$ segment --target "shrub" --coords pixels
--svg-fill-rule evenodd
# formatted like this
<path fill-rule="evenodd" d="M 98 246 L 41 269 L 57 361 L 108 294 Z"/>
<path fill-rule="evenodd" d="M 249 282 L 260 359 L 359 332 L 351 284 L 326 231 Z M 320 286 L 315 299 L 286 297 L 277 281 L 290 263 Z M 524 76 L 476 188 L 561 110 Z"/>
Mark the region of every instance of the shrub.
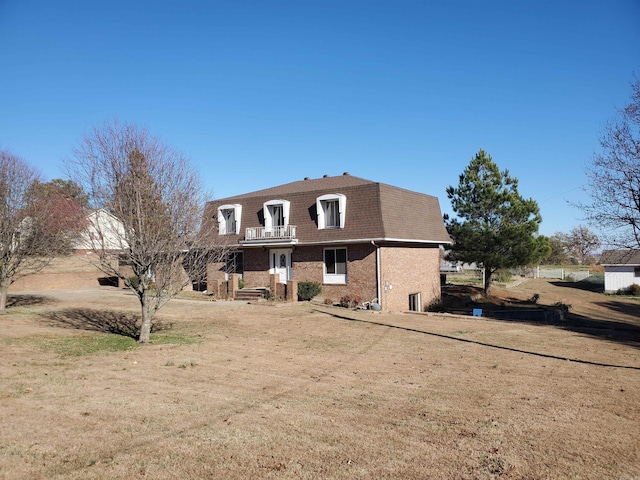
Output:
<path fill-rule="evenodd" d="M 427 308 L 427 311 L 432 312 L 436 312 L 440 313 L 442 312 L 446 312 L 446 308 L 442 297 L 438 297 L 438 298 L 433 299 Z"/>
<path fill-rule="evenodd" d="M 512 275 L 509 269 L 500 269 L 495 272 L 495 273 L 493 277 L 496 282 L 501 283 L 508 283 L 511 279 Z"/>
<path fill-rule="evenodd" d="M 628 294 L 634 296 L 640 296 L 640 285 L 638 284 L 633 284 L 629 287 L 628 292 Z"/>
<path fill-rule="evenodd" d="M 347 294 L 341 298 L 339 303 L 341 307 L 348 308 L 354 308 L 358 306 L 358 305 L 362 303 L 362 298 L 358 295 L 353 295 Z"/>
<path fill-rule="evenodd" d="M 461 299 L 454 296 L 446 295 L 441 295 L 443 296 L 433 299 L 429 305 L 425 311 L 439 313 L 444 313 L 459 309 L 466 308 L 466 302 L 462 301 Z"/>
<path fill-rule="evenodd" d="M 136 276 L 130 276 L 125 280 L 125 284 L 129 287 L 134 289 L 138 289 L 137 288 L 139 284 L 139 278 Z"/>
<path fill-rule="evenodd" d="M 330 298 L 325 298 L 324 300 L 324 304 L 327 305 L 333 305 L 333 300 Z"/>
<path fill-rule="evenodd" d="M 298 301 L 308 301 L 316 296 L 321 293 L 321 286 L 319 282 L 298 282 Z"/>
<path fill-rule="evenodd" d="M 243 280 L 244 279 L 240 278 L 238 280 L 238 289 L 243 289 L 245 285 Z"/>

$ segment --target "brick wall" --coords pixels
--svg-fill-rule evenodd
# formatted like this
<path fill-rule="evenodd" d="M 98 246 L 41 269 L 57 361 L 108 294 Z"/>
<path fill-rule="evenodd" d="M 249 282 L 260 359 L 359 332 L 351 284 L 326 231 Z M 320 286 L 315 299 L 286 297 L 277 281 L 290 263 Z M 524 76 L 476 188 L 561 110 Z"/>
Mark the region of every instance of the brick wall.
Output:
<path fill-rule="evenodd" d="M 76 273 L 39 273 L 22 277 L 15 281 L 9 288 L 9 293 L 15 293 L 30 290 L 41 290 L 72 289 L 98 287 L 103 283 L 107 283 L 104 273 L 98 272 L 78 272 Z"/>
<path fill-rule="evenodd" d="M 22 277 L 16 280 L 9 288 L 9 293 L 15 293 L 30 290 L 44 290 L 90 288 L 94 288 L 103 285 L 109 285 L 111 280 L 107 278 L 105 274 L 89 262 L 96 261 L 95 256 L 85 255 L 72 255 L 53 259 L 51 263 L 44 269 L 40 272 Z"/>
<path fill-rule="evenodd" d="M 409 294 L 420 293 L 421 311 L 425 310 L 433 300 L 440 297 L 439 248 L 435 246 L 414 247 L 385 246 L 380 247 L 381 301 L 384 311 L 407 311 L 409 307 Z M 376 248 L 370 244 L 348 244 L 347 249 L 347 284 L 323 284 L 324 258 L 324 246 L 294 246 L 292 254 L 292 263 L 293 279 L 298 282 L 314 281 L 322 283 L 322 296 L 337 302 L 345 295 L 359 295 L 363 301 L 369 301 L 378 296 L 376 282 Z M 246 287 L 264 287 L 270 285 L 269 266 L 269 253 L 262 248 L 244 249 L 244 270 L 243 279 Z M 208 279 L 224 278 L 224 273 L 220 270 L 221 264 L 211 264 L 208 271 Z M 388 281 L 392 288 L 384 291 L 385 281 Z"/>
<path fill-rule="evenodd" d="M 269 287 L 269 259 L 268 252 L 259 247 L 252 249 L 247 249 L 243 250 L 243 258 L 244 270 L 242 275 L 244 286 L 248 288 L 261 287 Z M 225 262 L 216 262 L 207 264 L 207 291 L 216 292 L 218 282 L 226 282 L 225 267 Z"/>
<path fill-rule="evenodd" d="M 380 249 L 380 263 L 382 290 L 382 305 L 384 310 L 395 311 L 409 311 L 409 294 L 420 293 L 421 311 L 425 311 L 432 301 L 440 297 L 439 250 L 437 246 L 420 248 L 395 247 L 385 246 Z M 385 283 L 389 281 L 390 289 L 385 289 Z"/>
<path fill-rule="evenodd" d="M 206 271 L 206 290 L 211 294 L 218 296 L 220 296 L 220 286 L 225 280 L 225 275 L 223 270 L 224 264 L 219 262 L 213 262 L 207 264 Z"/>
<path fill-rule="evenodd" d="M 269 252 L 259 248 L 243 249 L 244 267 L 243 279 L 245 287 L 269 287 Z"/>
<path fill-rule="evenodd" d="M 325 298 L 329 298 L 336 302 L 345 295 L 359 295 L 364 302 L 376 298 L 376 269 L 375 248 L 369 244 L 346 245 L 347 251 L 347 274 L 348 280 L 347 284 L 334 285 L 322 283 L 324 269 L 324 246 L 296 247 L 292 253 L 293 275 L 295 280 L 299 282 L 310 281 L 316 281 L 322 284 L 322 295 Z"/>

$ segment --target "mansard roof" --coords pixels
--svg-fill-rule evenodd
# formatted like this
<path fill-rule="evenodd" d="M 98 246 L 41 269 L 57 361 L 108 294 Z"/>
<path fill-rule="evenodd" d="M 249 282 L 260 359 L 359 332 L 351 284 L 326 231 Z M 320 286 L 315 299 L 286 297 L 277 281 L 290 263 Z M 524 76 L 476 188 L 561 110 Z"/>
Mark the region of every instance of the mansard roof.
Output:
<path fill-rule="evenodd" d="M 353 176 L 345 172 L 342 176 L 328 176 L 326 175 L 321 178 L 312 179 L 310 178 L 260 190 L 231 197 L 224 199 L 228 203 L 237 203 L 231 200 L 238 198 L 267 197 L 275 198 L 279 198 L 287 195 L 328 190 L 335 190 L 349 187 L 375 184 L 372 181 Z"/>
<path fill-rule="evenodd" d="M 208 202 L 205 211 L 204 223 L 215 217 L 219 206 L 229 204 L 242 204 L 241 235 L 227 240 L 236 241 L 242 239 L 245 228 L 261 226 L 260 221 L 264 203 L 270 200 L 288 200 L 291 206 L 289 224 L 296 225 L 299 244 L 366 241 L 372 240 L 417 243 L 450 243 L 451 239 L 446 231 L 437 197 L 345 174 L 337 176 L 326 176 L 314 179 L 306 179 L 260 190 Z M 319 196 L 332 193 L 346 195 L 346 216 L 344 229 L 317 229 L 316 200 Z"/>

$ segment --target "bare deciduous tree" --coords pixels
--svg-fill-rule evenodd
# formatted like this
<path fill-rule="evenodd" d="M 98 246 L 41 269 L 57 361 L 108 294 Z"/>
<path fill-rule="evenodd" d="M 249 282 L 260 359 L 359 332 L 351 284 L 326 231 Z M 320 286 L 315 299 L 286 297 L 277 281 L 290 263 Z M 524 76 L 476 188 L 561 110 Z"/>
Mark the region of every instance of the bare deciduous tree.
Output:
<path fill-rule="evenodd" d="M 23 160 L 7 151 L 0 151 L 0 313 L 4 313 L 9 286 L 20 277 L 40 271 L 57 255 L 68 252 L 70 240 L 77 232 L 80 227 L 81 208 L 64 196 L 53 193 L 47 197 L 40 195 L 39 184 L 39 173 Z"/>
<path fill-rule="evenodd" d="M 594 233 L 590 231 L 587 227 L 580 225 L 581 226 L 574 227 L 566 237 L 566 245 L 569 253 L 581 266 L 587 263 L 593 258 L 593 254 L 600 246 L 600 242 L 598 236 Z"/>
<path fill-rule="evenodd" d="M 636 79 L 632 86 L 631 102 L 625 107 L 618 110 L 617 118 L 607 124 L 600 140 L 601 151 L 595 154 L 586 171 L 589 183 L 588 192 L 591 198 L 591 203 L 578 205 L 585 212 L 587 219 L 605 233 L 604 240 L 610 245 L 621 248 L 640 248 L 640 79 Z"/>
<path fill-rule="evenodd" d="M 184 269 L 186 265 L 192 278 L 204 276 L 207 261 L 212 261 L 212 257 L 222 257 L 225 252 L 219 247 L 214 250 L 206 242 L 214 239 L 213 232 L 202 232 L 195 244 L 205 200 L 200 178 L 185 156 L 170 148 L 144 129 L 130 124 L 122 125 L 115 121 L 93 129 L 75 150 L 73 159 L 67 162 L 69 174 L 88 194 L 91 207 L 106 214 L 93 216 L 91 246 L 100 269 L 108 275 L 120 278 L 138 297 L 141 307 L 142 321 L 139 337 L 141 343 L 149 342 L 153 315 L 192 281 Z"/>

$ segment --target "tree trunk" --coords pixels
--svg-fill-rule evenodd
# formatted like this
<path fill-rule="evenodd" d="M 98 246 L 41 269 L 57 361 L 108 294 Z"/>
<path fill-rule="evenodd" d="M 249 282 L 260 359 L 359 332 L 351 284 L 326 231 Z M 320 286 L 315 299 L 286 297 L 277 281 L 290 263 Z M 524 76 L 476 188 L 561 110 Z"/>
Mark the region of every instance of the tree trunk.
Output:
<path fill-rule="evenodd" d="M 140 298 L 141 307 L 142 315 L 142 321 L 138 343 L 149 343 L 150 339 L 151 325 L 152 316 L 148 298 L 147 298 L 146 291 Z"/>
<path fill-rule="evenodd" d="M 492 270 L 485 267 L 483 276 L 484 282 L 484 294 L 487 298 L 490 295 L 491 283 Z"/>
<path fill-rule="evenodd" d="M 6 304 L 8 292 L 9 285 L 4 283 L 0 283 L 0 314 L 4 314 L 6 309 Z"/>

